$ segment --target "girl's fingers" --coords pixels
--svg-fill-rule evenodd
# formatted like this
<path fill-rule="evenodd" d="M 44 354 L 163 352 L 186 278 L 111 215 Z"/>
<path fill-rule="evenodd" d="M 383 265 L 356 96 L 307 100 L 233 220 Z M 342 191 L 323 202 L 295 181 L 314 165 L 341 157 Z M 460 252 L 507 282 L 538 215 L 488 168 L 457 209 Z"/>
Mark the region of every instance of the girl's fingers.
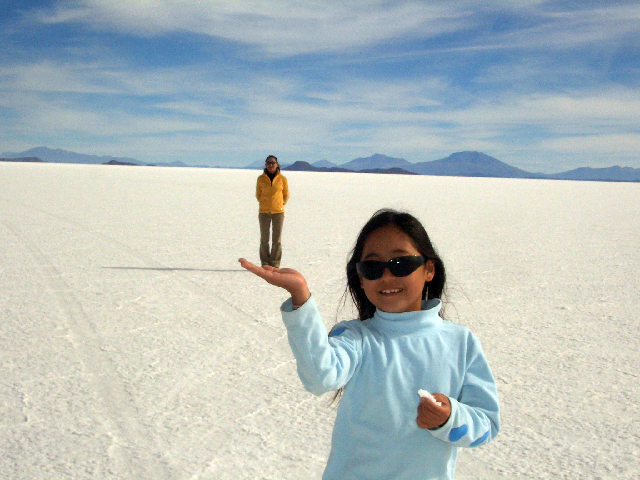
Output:
<path fill-rule="evenodd" d="M 271 266 L 265 266 L 261 267 L 254 264 L 250 262 L 243 258 L 242 257 L 239 261 L 242 267 L 270 283 L 278 286 L 282 286 L 286 281 L 284 277 L 278 274 L 278 269 Z"/>
<path fill-rule="evenodd" d="M 257 273 L 257 271 L 259 267 L 243 258 L 242 257 L 239 261 L 240 265 L 247 270 L 253 273 Z"/>
<path fill-rule="evenodd" d="M 433 397 L 443 405 L 438 405 L 429 399 L 422 397 L 418 409 L 418 413 L 417 422 L 419 427 L 430 429 L 439 427 L 445 424 L 451 413 L 451 407 L 448 397 L 442 394 L 433 394 Z"/>
<path fill-rule="evenodd" d="M 255 267 L 255 265 L 244 258 L 241 258 L 238 260 L 242 267 L 246 269 L 248 269 L 251 267 Z"/>
<path fill-rule="evenodd" d="M 426 413 L 430 413 L 440 415 L 446 412 L 447 418 L 450 413 L 450 404 L 447 397 L 443 395 L 439 395 L 438 397 L 434 397 L 438 403 L 436 403 L 426 398 L 421 398 L 419 407 L 422 411 Z M 437 404 L 440 403 L 440 405 Z"/>
<path fill-rule="evenodd" d="M 310 295 L 305 279 L 300 273 L 295 270 L 288 268 L 279 269 L 271 266 L 260 267 L 250 262 L 243 258 L 238 259 L 242 267 L 264 280 L 270 284 L 287 290 L 291 295 L 293 300 L 296 305 L 302 305 L 309 299 Z"/>
<path fill-rule="evenodd" d="M 260 267 L 250 262 L 243 258 L 239 259 L 240 265 L 248 271 L 264 279 L 271 276 L 271 272 L 264 267 Z"/>
<path fill-rule="evenodd" d="M 270 272 L 274 272 L 280 270 L 272 266 L 266 265 L 261 267 L 243 258 L 240 258 L 239 261 L 242 267 L 252 272 L 258 274 L 266 272 L 264 271 Z"/>
<path fill-rule="evenodd" d="M 438 413 L 440 412 L 442 407 L 437 405 L 437 404 L 426 398 L 421 398 L 420 403 L 420 407 L 419 405 L 420 410 L 426 414 L 429 413 Z"/>
<path fill-rule="evenodd" d="M 436 400 L 436 401 L 441 402 L 443 406 L 445 406 L 450 405 L 450 401 L 448 397 L 446 395 L 438 393 L 433 394 L 433 395 Z"/>

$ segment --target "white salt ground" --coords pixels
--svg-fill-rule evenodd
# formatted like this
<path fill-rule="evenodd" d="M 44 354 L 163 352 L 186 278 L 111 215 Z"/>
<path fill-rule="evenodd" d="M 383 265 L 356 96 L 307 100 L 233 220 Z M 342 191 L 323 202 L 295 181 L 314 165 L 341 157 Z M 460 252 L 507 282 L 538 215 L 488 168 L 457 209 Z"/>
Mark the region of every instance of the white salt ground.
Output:
<path fill-rule="evenodd" d="M 317 398 L 302 390 L 277 308 L 287 295 L 241 270 L 236 258 L 258 259 L 258 223 L 254 187 L 258 171 L 0 163 L 0 479 L 319 479 L 327 457 L 335 409 L 329 406 L 331 395 Z M 445 261 L 449 275 L 448 319 L 469 326 L 479 337 L 497 380 L 502 409 L 502 432 L 486 447 L 459 451 L 457 479 L 636 479 L 640 477 L 640 322 L 638 314 L 640 283 L 640 184 L 287 172 L 291 193 L 284 228 L 284 264 L 305 273 L 327 325 L 354 315 L 351 306 L 338 309 L 345 284 L 344 267 L 358 230 L 376 209 L 386 206 L 409 210 L 423 221 Z"/>

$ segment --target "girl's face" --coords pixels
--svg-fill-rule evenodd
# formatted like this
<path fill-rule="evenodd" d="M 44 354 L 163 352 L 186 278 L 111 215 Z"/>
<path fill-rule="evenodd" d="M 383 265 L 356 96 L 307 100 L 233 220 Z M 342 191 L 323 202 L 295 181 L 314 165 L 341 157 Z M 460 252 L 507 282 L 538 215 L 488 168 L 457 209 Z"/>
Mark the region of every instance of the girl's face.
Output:
<path fill-rule="evenodd" d="M 404 277 L 394 277 L 386 267 L 381 278 L 374 280 L 368 280 L 360 276 L 361 285 L 367 297 L 375 307 L 385 312 L 398 313 L 421 310 L 422 294 L 425 282 L 433 280 L 435 269 L 433 261 L 429 260 L 415 271 Z M 395 226 L 386 226 L 378 229 L 371 233 L 365 240 L 361 261 L 368 260 L 387 261 L 395 257 L 421 255 L 414 245 L 410 237 Z"/>

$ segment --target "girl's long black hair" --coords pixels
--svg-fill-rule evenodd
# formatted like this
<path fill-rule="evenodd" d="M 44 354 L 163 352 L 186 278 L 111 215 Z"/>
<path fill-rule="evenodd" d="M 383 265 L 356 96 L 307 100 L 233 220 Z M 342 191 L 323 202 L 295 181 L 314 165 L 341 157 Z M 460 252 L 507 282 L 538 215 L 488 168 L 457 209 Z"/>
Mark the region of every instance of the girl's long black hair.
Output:
<path fill-rule="evenodd" d="M 359 320 L 365 320 L 373 317 L 376 307 L 370 302 L 361 286 L 360 279 L 355 266 L 361 259 L 365 243 L 370 234 L 381 227 L 393 226 L 399 229 L 409 237 L 418 251 L 428 260 L 432 261 L 435 266 L 435 274 L 433 279 L 425 284 L 422 295 L 423 300 L 436 299 L 441 299 L 445 292 L 446 274 L 443 262 L 434 248 L 430 239 L 423 225 L 411 214 L 390 209 L 383 209 L 376 212 L 361 230 L 346 267 L 347 281 L 347 288 L 345 292 L 350 295 L 358 311 Z"/>

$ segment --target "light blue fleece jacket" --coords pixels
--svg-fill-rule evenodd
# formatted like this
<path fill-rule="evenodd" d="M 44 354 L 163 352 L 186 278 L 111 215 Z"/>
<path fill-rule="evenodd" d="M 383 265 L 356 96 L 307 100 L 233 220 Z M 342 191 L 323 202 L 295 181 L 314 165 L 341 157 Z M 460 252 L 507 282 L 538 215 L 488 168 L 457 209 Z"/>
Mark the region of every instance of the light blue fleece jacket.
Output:
<path fill-rule="evenodd" d="M 467 328 L 441 319 L 438 314 L 442 303 L 438 300 L 423 302 L 421 311 L 395 314 L 377 310 L 374 317 L 365 321 L 354 320 L 338 323 L 329 336 L 312 297 L 301 307 L 295 311 L 289 298 L 280 309 L 296 361 L 299 377 L 307 390 L 317 395 L 345 387 L 336 416 L 329 459 L 323 476 L 323 480 L 378 479 L 453 479 L 458 447 L 473 447 L 487 443 L 497 435 L 499 428 L 499 403 L 495 382 L 478 340 Z M 420 402 L 419 389 L 447 395 L 451 403 L 451 416 L 443 426 L 434 430 L 422 429 L 416 425 L 417 409 Z"/>

